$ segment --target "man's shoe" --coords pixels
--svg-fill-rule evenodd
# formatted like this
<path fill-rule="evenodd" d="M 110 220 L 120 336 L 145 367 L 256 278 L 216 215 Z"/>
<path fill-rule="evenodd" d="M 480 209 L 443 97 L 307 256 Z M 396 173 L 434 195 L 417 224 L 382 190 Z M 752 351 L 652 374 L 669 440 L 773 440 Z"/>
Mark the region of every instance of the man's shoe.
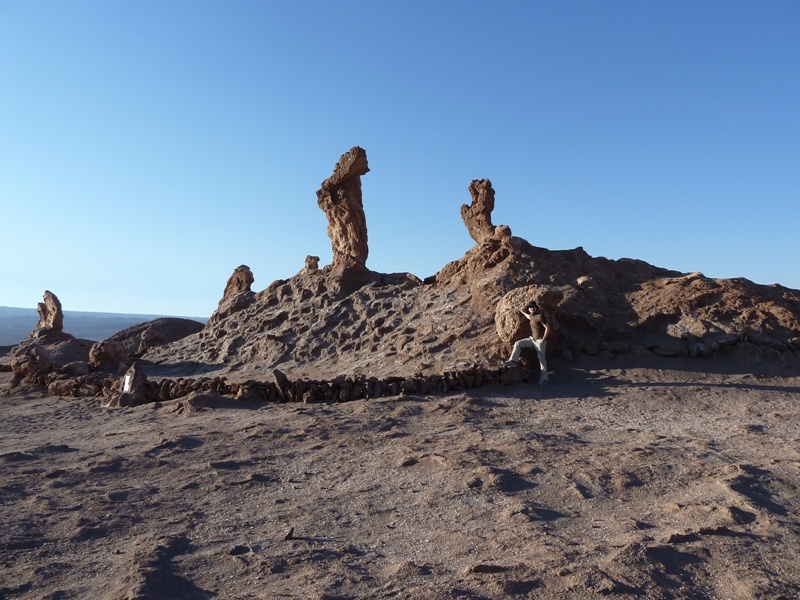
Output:
<path fill-rule="evenodd" d="M 513 361 L 509 360 L 505 360 L 503 364 L 510 367 L 516 366 L 517 363 Z"/>

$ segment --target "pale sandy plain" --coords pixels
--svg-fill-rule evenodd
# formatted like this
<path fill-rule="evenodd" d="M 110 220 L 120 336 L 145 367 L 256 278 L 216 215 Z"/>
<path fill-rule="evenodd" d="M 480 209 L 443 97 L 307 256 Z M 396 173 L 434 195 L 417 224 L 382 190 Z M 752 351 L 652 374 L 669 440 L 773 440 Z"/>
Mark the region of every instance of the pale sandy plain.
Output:
<path fill-rule="evenodd" d="M 795 353 L 776 364 L 748 343 L 705 359 L 621 356 L 610 362 L 582 355 L 575 363 L 554 362 L 552 383 L 490 387 L 429 397 L 410 395 L 332 404 L 256 404 L 207 395 L 131 408 L 102 409 L 96 400 L 45 397 L 37 386 L 0 392 L 0 597 L 28 599 L 357 598 L 795 598 L 800 596 L 800 361 Z M 11 374 L 0 372 L 0 388 L 4 390 Z"/>

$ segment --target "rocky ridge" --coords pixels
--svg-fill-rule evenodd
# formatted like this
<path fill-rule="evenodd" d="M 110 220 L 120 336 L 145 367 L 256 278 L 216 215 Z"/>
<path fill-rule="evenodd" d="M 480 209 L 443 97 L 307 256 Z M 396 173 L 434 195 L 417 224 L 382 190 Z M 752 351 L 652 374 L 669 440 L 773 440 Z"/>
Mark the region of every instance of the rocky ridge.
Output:
<path fill-rule="evenodd" d="M 531 333 L 518 308 L 535 298 L 542 307 L 555 331 L 547 348 L 552 357 L 570 362 L 580 353 L 610 360 L 619 354 L 706 357 L 728 346 L 747 344 L 768 361 L 790 361 L 800 356 L 800 292 L 777 285 L 762 286 L 743 279 L 710 279 L 699 273 L 684 274 L 630 259 L 612 260 L 592 257 L 581 248 L 555 251 L 537 247 L 513 235 L 509 226 L 492 224 L 495 194 L 489 179 L 474 180 L 468 187 L 472 202 L 461 207 L 461 217 L 476 246 L 424 281 L 409 273 L 384 274 L 367 269 L 368 244 L 360 178 L 369 171 L 365 150 L 357 147 L 344 154 L 317 193 L 318 204 L 327 216 L 334 262 L 320 270 L 318 257 L 309 256 L 296 276 L 274 282 L 261 292 L 251 290 L 255 277 L 247 265 L 237 266 L 227 283 L 217 309 L 201 330 L 181 326 L 164 336 L 164 324 L 139 326 L 136 332 L 125 331 L 94 346 L 86 369 L 51 361 L 29 339 L 15 351 L 15 384 L 24 380 L 47 385 L 51 393 L 101 396 L 105 404 L 120 405 L 179 398 L 189 393 L 209 391 L 259 400 L 307 402 L 356 399 L 401 393 L 435 393 L 490 384 L 525 382 L 538 363 L 524 353 L 519 369 L 501 366 L 514 341 Z M 140 362 L 129 374 L 137 393 L 124 392 L 121 376 L 136 359 Z M 35 339 L 68 335 L 47 326 L 31 334 Z M 59 308 L 45 295 L 43 315 L 56 315 Z"/>
<path fill-rule="evenodd" d="M 476 245 L 463 256 L 423 281 L 410 274 L 383 275 L 366 269 L 367 249 L 359 179 L 368 170 L 364 151 L 358 147 L 345 154 L 317 194 L 328 218 L 334 253 L 333 264 L 321 269 L 304 269 L 290 279 L 278 280 L 257 294 L 248 287 L 231 296 L 227 287 L 219 308 L 201 332 L 147 354 L 146 358 L 163 366 L 190 359 L 234 378 L 246 378 L 278 368 L 289 376 L 329 378 L 360 373 L 380 377 L 436 373 L 472 365 L 493 366 L 506 356 L 514 340 L 528 334 L 526 321 L 515 310 L 530 299 L 540 299 L 558 331 L 550 352 L 569 361 L 576 351 L 609 359 L 622 352 L 671 356 L 707 356 L 723 346 L 746 341 L 784 353 L 800 349 L 800 292 L 783 287 L 758 285 L 744 279 L 711 279 L 699 273 L 685 274 L 630 259 L 612 260 L 592 257 L 581 248 L 555 251 L 537 247 L 512 234 L 509 226 L 491 224 L 496 195 L 489 180 L 474 180 L 469 186 L 472 203 L 461 207 L 461 216 Z M 331 211 L 332 197 L 355 198 L 352 219 L 344 209 Z M 353 174 L 346 193 L 326 191 L 349 174 Z"/>

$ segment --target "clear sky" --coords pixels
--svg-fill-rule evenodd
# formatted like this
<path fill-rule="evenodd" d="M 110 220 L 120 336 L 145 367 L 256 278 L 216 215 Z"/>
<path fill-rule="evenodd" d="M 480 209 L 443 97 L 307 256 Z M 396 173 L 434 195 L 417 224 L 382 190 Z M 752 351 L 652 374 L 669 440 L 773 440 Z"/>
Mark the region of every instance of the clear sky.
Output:
<path fill-rule="evenodd" d="M 216 308 L 228 277 L 240 263 L 253 269 L 256 291 L 300 271 L 308 254 L 332 260 L 324 213 L 317 207 L 315 192 L 343 153 L 357 144 L 367 150 L 371 171 L 362 179 L 372 270 L 430 276 L 473 246 L 459 215 L 471 179 L 490 178 L 497 193 L 493 220 L 537 246 L 558 250 L 582 246 L 593 256 L 637 258 L 669 269 L 800 287 L 800 2 L 796 0 L 535 1 L 417 0 L 138 0 L 0 0 L 0 305 L 35 307 L 46 288 L 57 294 L 66 310 L 207 316 Z"/>

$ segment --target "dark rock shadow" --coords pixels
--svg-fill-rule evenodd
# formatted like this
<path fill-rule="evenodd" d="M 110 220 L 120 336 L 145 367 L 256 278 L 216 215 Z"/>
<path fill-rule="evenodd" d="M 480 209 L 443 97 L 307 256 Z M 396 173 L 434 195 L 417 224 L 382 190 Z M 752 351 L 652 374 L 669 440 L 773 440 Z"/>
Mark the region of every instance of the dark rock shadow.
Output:
<path fill-rule="evenodd" d="M 736 477 L 730 482 L 729 487 L 734 491 L 742 495 L 755 505 L 780 515 L 787 515 L 787 508 L 773 499 L 773 495 L 768 489 L 762 480 L 771 477 L 771 473 L 767 470 L 751 465 L 745 465 L 741 467 L 746 473 Z"/>
<path fill-rule="evenodd" d="M 178 556 L 191 553 L 195 550 L 189 539 L 184 536 L 169 540 L 165 545 L 157 546 L 150 559 L 138 569 L 143 579 L 136 591 L 136 597 L 143 598 L 179 598 L 203 600 L 216 597 L 217 593 L 201 589 L 184 576 L 177 573 L 173 561 Z"/>

